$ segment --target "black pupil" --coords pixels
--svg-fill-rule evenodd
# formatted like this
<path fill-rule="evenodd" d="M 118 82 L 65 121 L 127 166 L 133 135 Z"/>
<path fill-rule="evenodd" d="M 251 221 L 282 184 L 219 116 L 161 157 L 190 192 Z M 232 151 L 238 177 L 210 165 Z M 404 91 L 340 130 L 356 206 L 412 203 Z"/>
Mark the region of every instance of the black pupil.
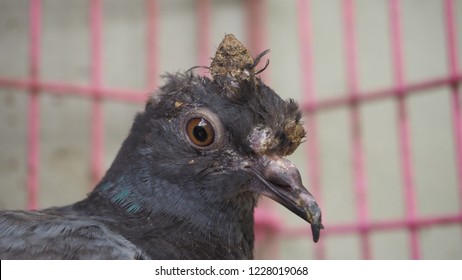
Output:
<path fill-rule="evenodd" d="M 194 127 L 193 132 L 194 136 L 197 140 L 201 142 L 205 142 L 207 140 L 208 136 L 208 134 L 205 128 L 200 123 L 198 126 Z"/>

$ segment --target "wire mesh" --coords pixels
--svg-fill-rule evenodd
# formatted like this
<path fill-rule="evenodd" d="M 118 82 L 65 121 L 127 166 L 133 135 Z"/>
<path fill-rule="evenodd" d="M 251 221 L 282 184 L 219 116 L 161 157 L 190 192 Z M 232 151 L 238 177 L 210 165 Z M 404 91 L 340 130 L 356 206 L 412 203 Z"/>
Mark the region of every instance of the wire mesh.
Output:
<path fill-rule="evenodd" d="M 422 259 L 421 241 L 418 234 L 422 228 L 435 227 L 445 224 L 460 224 L 462 220 L 462 210 L 452 214 L 436 216 L 422 216 L 417 212 L 416 187 L 411 130 L 407 102 L 410 95 L 418 94 L 434 88 L 445 87 L 450 88 L 453 132 L 455 147 L 456 168 L 458 179 L 459 203 L 462 204 L 462 117 L 460 107 L 460 85 L 462 77 L 459 66 L 455 0 L 442 0 L 444 14 L 448 69 L 448 75 L 441 77 L 436 77 L 416 82 L 406 82 L 405 71 L 406 58 L 403 53 L 403 41 L 401 4 L 399 0 L 388 0 L 388 18 L 393 77 L 393 84 L 388 88 L 369 90 L 362 90 L 358 75 L 358 55 L 356 27 L 355 0 L 342 0 L 343 45 L 345 61 L 346 93 L 341 96 L 318 100 L 315 86 L 312 42 L 313 38 L 311 15 L 311 0 L 297 0 L 297 19 L 302 75 L 303 101 L 301 105 L 307 116 L 306 126 L 310 134 L 306 152 L 309 185 L 322 206 L 323 196 L 323 184 L 320 173 L 322 160 L 319 150 L 319 142 L 316 136 L 319 129 L 318 116 L 320 112 L 341 107 L 348 108 L 351 143 L 351 162 L 354 184 L 356 219 L 353 223 L 333 223 L 326 221 L 324 235 L 328 238 L 335 235 L 354 234 L 360 237 L 361 258 L 368 259 L 375 258 L 371 242 L 371 233 L 396 229 L 406 229 L 409 242 L 410 258 Z M 89 11 L 89 21 L 91 60 L 90 84 L 75 84 L 59 81 L 43 81 L 40 75 L 43 4 L 41 0 L 30 0 L 29 59 L 29 76 L 22 78 L 0 77 L 0 87 L 22 89 L 28 91 L 27 196 L 27 209 L 38 209 L 40 161 L 40 134 L 41 130 L 39 96 L 44 92 L 64 96 L 77 95 L 91 100 L 91 172 L 93 182 L 97 182 L 103 174 L 104 132 L 104 114 L 102 108 L 102 100 L 114 100 L 122 102 L 143 103 L 147 93 L 157 86 L 156 79 L 159 73 L 157 41 L 159 37 L 158 22 L 159 4 L 157 0 L 146 0 L 146 55 L 147 59 L 146 68 L 147 81 L 146 90 L 114 88 L 104 85 L 102 78 L 104 72 L 102 40 L 104 29 L 102 25 L 103 11 L 102 0 L 90 0 Z M 380 102 L 389 99 L 395 100 L 400 158 L 399 166 L 402 173 L 402 194 L 406 210 L 402 218 L 376 221 L 369 218 L 368 182 L 364 152 L 363 136 L 359 106 L 371 102 Z M 267 43 L 266 1 L 260 0 L 245 0 L 247 35 L 253 54 L 264 50 Z M 286 226 L 279 217 L 270 211 L 258 209 L 256 213 L 256 233 L 259 240 L 276 240 L 282 236 L 287 238 L 309 235 L 309 227 L 295 228 Z M 207 66 L 212 44 L 210 37 L 211 21 L 211 0 L 197 0 L 198 62 Z M 325 239 L 321 239 L 314 249 L 316 258 L 326 259 Z M 263 74 L 263 80 L 270 80 L 266 70 Z M 278 254 L 275 248 L 274 256 Z"/>

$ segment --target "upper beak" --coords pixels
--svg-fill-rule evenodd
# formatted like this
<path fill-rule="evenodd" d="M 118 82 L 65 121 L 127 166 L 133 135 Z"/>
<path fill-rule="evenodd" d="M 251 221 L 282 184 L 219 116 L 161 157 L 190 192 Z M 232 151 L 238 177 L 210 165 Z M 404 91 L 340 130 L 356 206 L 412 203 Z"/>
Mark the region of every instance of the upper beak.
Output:
<path fill-rule="evenodd" d="M 285 158 L 275 157 L 270 158 L 264 155 L 255 166 L 250 167 L 251 172 L 258 178 L 257 184 L 252 184 L 256 192 L 266 196 L 278 202 L 297 215 L 311 224 L 312 233 L 314 242 L 318 241 L 320 234 L 320 230 L 324 228 L 321 221 L 321 211 L 312 194 L 303 186 L 299 172 L 295 165 Z"/>

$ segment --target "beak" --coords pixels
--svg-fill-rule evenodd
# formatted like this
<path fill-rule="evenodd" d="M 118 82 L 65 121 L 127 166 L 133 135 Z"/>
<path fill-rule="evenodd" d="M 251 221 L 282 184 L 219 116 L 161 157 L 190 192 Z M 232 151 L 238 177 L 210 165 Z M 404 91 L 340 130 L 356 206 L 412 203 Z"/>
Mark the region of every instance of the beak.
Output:
<path fill-rule="evenodd" d="M 324 228 L 321 219 L 321 211 L 312 194 L 303 186 L 300 174 L 295 165 L 285 158 L 277 157 L 270 158 L 264 155 L 254 166 L 247 168 L 257 179 L 252 186 L 256 192 L 272 199 L 284 206 L 298 216 L 310 223 L 314 242 L 317 242 L 320 236 L 320 230 Z"/>

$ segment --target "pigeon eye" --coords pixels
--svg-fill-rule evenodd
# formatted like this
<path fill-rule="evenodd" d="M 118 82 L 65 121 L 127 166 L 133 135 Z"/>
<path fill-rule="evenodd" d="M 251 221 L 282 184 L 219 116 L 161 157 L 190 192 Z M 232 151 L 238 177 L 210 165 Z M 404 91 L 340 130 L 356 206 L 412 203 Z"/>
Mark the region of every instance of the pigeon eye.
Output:
<path fill-rule="evenodd" d="M 205 147 L 210 145 L 214 142 L 215 138 L 215 132 L 213 126 L 205 118 L 199 117 L 190 119 L 187 123 L 186 128 L 187 135 L 193 144 L 201 147 Z"/>

